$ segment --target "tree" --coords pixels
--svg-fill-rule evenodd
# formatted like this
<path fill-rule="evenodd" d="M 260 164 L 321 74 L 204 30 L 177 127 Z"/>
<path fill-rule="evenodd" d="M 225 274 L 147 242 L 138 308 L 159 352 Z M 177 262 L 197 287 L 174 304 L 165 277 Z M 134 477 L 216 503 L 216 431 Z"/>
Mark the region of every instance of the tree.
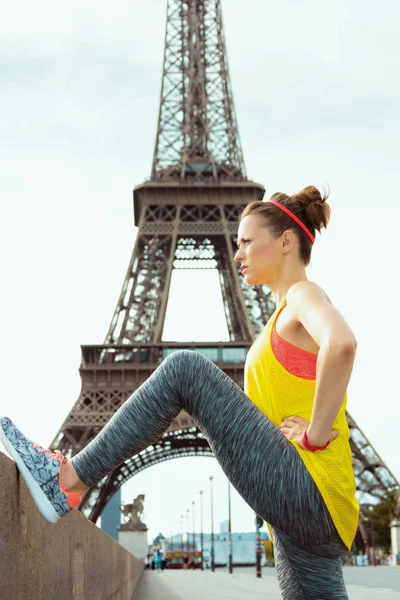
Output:
<path fill-rule="evenodd" d="M 366 529 L 376 533 L 375 541 L 376 545 L 381 546 L 385 549 L 386 553 L 390 551 L 391 539 L 390 524 L 393 519 L 399 516 L 399 490 L 392 490 L 386 492 L 384 497 L 378 504 L 365 507 L 362 518 L 362 522 Z"/>

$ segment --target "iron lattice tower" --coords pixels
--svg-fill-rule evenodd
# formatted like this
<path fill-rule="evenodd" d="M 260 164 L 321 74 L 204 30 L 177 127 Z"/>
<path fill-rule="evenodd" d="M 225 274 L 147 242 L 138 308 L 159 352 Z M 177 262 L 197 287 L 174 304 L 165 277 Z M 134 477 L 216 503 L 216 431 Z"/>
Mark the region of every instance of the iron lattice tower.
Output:
<path fill-rule="evenodd" d="M 83 346 L 80 370 L 82 385 L 80 396 L 52 443 L 52 448 L 58 448 L 68 456 L 74 455 L 93 439 L 128 397 L 147 379 L 169 352 L 179 348 L 190 348 L 203 352 L 243 388 L 243 367 L 247 350 L 275 308 L 268 286 L 250 287 L 244 284 L 239 267 L 233 262 L 239 213 L 250 200 L 263 198 L 264 187 L 247 179 L 236 119 L 227 63 L 220 0 L 168 0 L 164 62 L 158 125 L 150 180 L 134 188 L 134 217 L 138 232 L 127 272 L 112 320 L 103 345 Z M 214 269 L 218 271 L 230 342 L 189 344 L 161 341 L 173 269 Z M 161 439 L 153 446 L 122 464 L 87 494 L 81 506 L 84 513 L 95 522 L 114 493 L 136 473 L 158 462 L 181 456 L 213 456 L 209 445 L 189 415 L 182 412 Z M 349 415 L 354 464 L 361 501 L 367 502 L 398 486 L 397 481 Z"/>

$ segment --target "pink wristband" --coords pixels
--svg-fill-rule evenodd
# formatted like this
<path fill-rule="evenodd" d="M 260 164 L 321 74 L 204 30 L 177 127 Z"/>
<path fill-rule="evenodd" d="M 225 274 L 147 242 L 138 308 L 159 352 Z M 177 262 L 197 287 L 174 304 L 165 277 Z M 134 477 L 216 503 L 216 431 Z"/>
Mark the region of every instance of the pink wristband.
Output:
<path fill-rule="evenodd" d="M 306 449 L 309 451 L 313 452 L 326 449 L 329 445 L 330 443 L 330 439 L 324 446 L 320 447 L 312 446 L 309 442 L 307 434 L 307 430 L 305 430 L 302 437 L 302 442 Z"/>

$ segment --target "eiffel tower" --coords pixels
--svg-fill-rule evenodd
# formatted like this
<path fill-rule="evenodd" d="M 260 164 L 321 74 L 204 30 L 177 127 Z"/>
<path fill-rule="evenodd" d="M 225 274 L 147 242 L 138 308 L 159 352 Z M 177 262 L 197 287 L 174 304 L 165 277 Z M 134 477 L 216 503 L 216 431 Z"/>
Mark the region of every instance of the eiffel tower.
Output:
<path fill-rule="evenodd" d="M 134 188 L 134 217 L 138 232 L 120 296 L 103 345 L 82 346 L 80 371 L 82 386 L 80 396 L 50 446 L 71 457 L 92 440 L 123 403 L 151 374 L 168 354 L 179 348 L 195 349 L 210 358 L 242 388 L 245 355 L 255 336 L 260 332 L 275 308 L 268 286 L 249 287 L 243 281 L 239 267 L 234 261 L 239 214 L 249 201 L 263 198 L 264 187 L 247 178 L 236 118 L 228 68 L 220 0 L 168 0 L 163 73 L 157 133 L 150 180 Z M 217 269 L 230 342 L 182 343 L 162 341 L 162 336 L 173 269 Z M 140 471 L 162 461 L 185 456 L 213 456 L 208 443 L 189 415 L 182 412 L 159 441 L 146 450 L 126 461 L 87 493 L 79 509 L 95 523 L 111 498 L 123 484 Z M 348 415 L 355 472 L 360 500 L 365 502 L 381 497 L 385 490 L 399 487 L 397 481 L 352 418 Z"/>

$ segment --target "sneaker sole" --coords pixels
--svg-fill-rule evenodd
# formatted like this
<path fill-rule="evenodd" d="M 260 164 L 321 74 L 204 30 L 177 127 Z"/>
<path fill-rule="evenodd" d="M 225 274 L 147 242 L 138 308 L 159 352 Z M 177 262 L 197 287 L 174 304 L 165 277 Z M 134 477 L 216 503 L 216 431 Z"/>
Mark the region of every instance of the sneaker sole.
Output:
<path fill-rule="evenodd" d="M 14 460 L 26 484 L 37 507 L 45 519 L 51 523 L 55 523 L 61 518 L 58 514 L 36 480 L 34 478 L 15 449 L 9 441 L 0 422 L 0 439 L 7 450 Z"/>

